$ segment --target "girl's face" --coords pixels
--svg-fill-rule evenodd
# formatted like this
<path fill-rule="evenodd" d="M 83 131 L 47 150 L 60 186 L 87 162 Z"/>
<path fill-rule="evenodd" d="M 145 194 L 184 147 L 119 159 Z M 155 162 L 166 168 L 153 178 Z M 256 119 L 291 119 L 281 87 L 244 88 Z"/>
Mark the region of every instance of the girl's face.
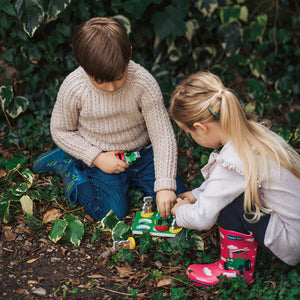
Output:
<path fill-rule="evenodd" d="M 121 77 L 114 81 L 110 82 L 106 82 L 100 83 L 96 81 L 91 77 L 89 75 L 89 78 L 91 82 L 97 89 L 108 92 L 114 92 L 122 87 L 125 83 L 127 79 L 128 73 L 128 67 L 127 67 L 124 73 Z"/>
<path fill-rule="evenodd" d="M 223 131 L 220 126 L 220 122 L 209 122 L 205 123 L 195 122 L 193 125 L 193 129 L 189 129 L 183 124 L 179 122 L 177 122 L 178 126 L 192 137 L 195 142 L 201 146 L 205 147 L 206 148 L 216 149 L 220 147 L 222 145 L 226 144 L 228 140 L 227 136 Z"/>

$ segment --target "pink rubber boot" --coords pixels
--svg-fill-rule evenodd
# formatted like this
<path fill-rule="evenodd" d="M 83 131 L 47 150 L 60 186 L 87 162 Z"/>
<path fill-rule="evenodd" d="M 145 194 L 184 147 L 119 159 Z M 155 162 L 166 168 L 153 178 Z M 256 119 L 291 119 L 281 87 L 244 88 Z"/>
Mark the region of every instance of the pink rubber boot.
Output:
<path fill-rule="evenodd" d="M 246 277 L 247 284 L 251 284 L 254 282 L 253 275 L 255 266 L 257 251 L 257 243 L 254 238 L 252 233 L 248 234 L 249 235 L 224 229 L 219 226 L 221 255 L 220 260 L 214 263 L 208 264 L 194 264 L 189 266 L 186 272 L 187 276 L 192 280 L 195 285 L 206 286 L 211 286 L 217 284 L 220 280 L 216 277 L 222 274 L 228 278 L 236 277 L 237 274 Z"/>

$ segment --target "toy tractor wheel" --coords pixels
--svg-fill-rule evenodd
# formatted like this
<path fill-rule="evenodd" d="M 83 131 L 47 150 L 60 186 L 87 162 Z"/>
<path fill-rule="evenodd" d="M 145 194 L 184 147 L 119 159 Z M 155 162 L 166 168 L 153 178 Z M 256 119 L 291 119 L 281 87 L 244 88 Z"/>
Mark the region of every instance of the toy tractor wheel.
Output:
<path fill-rule="evenodd" d="M 128 239 L 130 243 L 130 249 L 135 249 L 136 247 L 135 239 L 133 237 L 129 237 Z"/>
<path fill-rule="evenodd" d="M 228 270 L 228 266 L 227 262 L 224 262 L 224 269 L 227 270 Z"/>
<path fill-rule="evenodd" d="M 251 263 L 250 260 L 247 260 L 245 263 L 245 270 L 248 271 L 249 271 L 251 267 Z"/>
<path fill-rule="evenodd" d="M 238 270 L 241 275 L 244 274 L 244 269 L 243 265 L 240 265 L 238 269 Z"/>

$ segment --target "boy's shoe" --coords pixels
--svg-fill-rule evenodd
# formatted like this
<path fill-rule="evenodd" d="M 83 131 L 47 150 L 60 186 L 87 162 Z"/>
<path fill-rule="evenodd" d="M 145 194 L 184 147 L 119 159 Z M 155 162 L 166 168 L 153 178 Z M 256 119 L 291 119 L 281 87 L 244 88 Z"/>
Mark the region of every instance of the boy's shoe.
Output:
<path fill-rule="evenodd" d="M 214 263 L 208 264 L 194 264 L 189 266 L 186 272 L 187 276 L 192 280 L 195 285 L 206 286 L 211 286 L 217 284 L 219 280 L 217 276 L 223 275 L 229 278 L 236 277 L 238 274 L 245 277 L 247 284 L 251 284 L 254 282 L 253 275 L 256 261 L 257 249 L 257 243 L 252 234 L 245 234 L 223 229 L 219 225 L 221 254 L 220 260 Z"/>
<path fill-rule="evenodd" d="M 65 189 L 65 194 L 67 199 L 69 200 L 70 204 L 75 204 L 77 200 L 77 187 L 81 184 L 90 181 L 88 177 L 81 171 L 76 167 L 78 160 L 74 158 L 62 150 L 58 146 L 57 148 L 42 155 L 38 157 L 35 161 L 33 165 L 33 171 L 38 173 L 45 172 L 51 173 L 53 172 L 61 176 Z M 75 191 L 74 199 L 71 201 L 71 194 Z"/>

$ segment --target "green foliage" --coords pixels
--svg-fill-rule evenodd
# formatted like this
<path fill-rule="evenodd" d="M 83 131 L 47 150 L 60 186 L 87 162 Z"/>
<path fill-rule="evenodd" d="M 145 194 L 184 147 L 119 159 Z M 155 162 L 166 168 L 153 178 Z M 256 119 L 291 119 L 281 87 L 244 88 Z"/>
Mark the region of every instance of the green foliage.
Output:
<path fill-rule="evenodd" d="M 300 69 L 299 60 L 300 50 L 298 33 L 300 25 L 299 9 L 295 0 L 264 1 L 170 0 L 115 0 L 111 1 L 57 0 L 1 0 L 0 11 L 0 95 L 2 111 L 0 118 L 5 121 L 0 123 L 1 143 L 4 149 L 14 147 L 23 151 L 15 151 L 12 158 L 0 158 L 0 170 L 7 170 L 7 175 L 1 178 L 0 217 L 3 223 L 7 223 L 15 213 L 27 211 L 27 221 L 35 226 L 34 206 L 39 201 L 62 197 L 59 190 L 57 177 L 52 178 L 53 184 L 47 187 L 35 186 L 30 169 L 33 160 L 42 152 L 45 145 L 50 148 L 54 146 L 49 129 L 49 120 L 59 87 L 66 75 L 78 66 L 71 50 L 71 38 L 74 27 L 93 16 L 111 16 L 123 24 L 130 36 L 133 46 L 133 59 L 150 70 L 160 84 L 168 108 L 170 95 L 176 84 L 190 74 L 200 70 L 208 70 L 220 76 L 227 86 L 236 91 L 247 111 L 256 113 L 262 118 L 269 118 L 273 123 L 273 129 L 294 147 L 298 147 L 300 140 L 299 108 L 300 85 Z M 239 278 L 229 284 L 224 280 L 218 288 L 218 298 L 254 299 L 259 298 L 296 299 L 299 294 L 299 275 L 295 269 L 282 273 L 272 267 L 266 274 L 258 274 L 257 282 L 250 289 Z M 170 260 L 170 256 L 186 266 L 191 258 L 181 254 L 197 247 L 204 247 L 201 240 L 189 240 L 182 233 L 174 239 L 164 240 L 158 246 L 147 231 L 136 239 L 140 256 L 156 249 L 156 257 L 162 260 Z M 200 169 L 207 163 L 210 151 L 197 145 L 175 126 L 180 155 L 178 165 L 180 172 L 186 176 L 190 187 L 199 186 L 203 180 Z M 50 236 L 55 243 L 64 237 L 78 248 L 84 233 L 84 226 L 75 215 L 68 214 L 62 219 L 54 221 Z M 112 231 L 120 220 L 113 217 L 99 225 L 92 237 L 92 242 L 100 237 L 104 228 Z M 124 248 L 114 256 L 117 261 L 133 261 L 133 254 Z M 209 253 L 197 251 L 196 256 L 203 262 L 212 262 L 215 254 L 212 248 Z M 114 238 L 128 237 L 130 232 L 123 224 L 114 233 Z M 184 290 L 172 288 L 171 299 L 184 299 Z M 137 206 L 142 196 L 139 192 L 131 191 L 132 204 Z M 273 275 L 280 284 L 275 287 L 270 284 Z M 262 258 L 258 263 L 261 270 L 265 270 L 265 262 Z M 15 72 L 6 74 L 6 62 Z M 152 299 L 162 299 L 164 294 L 158 293 Z M 266 260 L 269 267 L 273 264 L 270 260 Z"/>
<path fill-rule="evenodd" d="M 66 214 L 64 218 L 62 219 L 54 220 L 52 228 L 49 234 L 49 239 L 55 243 L 60 240 L 63 236 L 65 236 L 67 240 L 73 244 L 74 246 L 79 247 L 80 245 L 81 240 L 84 234 L 84 224 L 75 216 L 71 214 Z"/>
<path fill-rule="evenodd" d="M 5 179 L 11 181 L 18 177 L 15 181 L 15 184 L 11 185 L 5 192 L 0 195 L 0 217 L 3 223 L 8 223 L 11 218 L 11 206 L 15 203 L 20 204 L 21 208 L 26 215 L 33 216 L 33 201 L 34 199 L 29 196 L 29 191 L 33 183 L 33 175 L 32 171 L 27 168 L 21 168 L 21 164 L 19 162 L 17 165 L 10 169 Z M 3 180 L 1 177 L 1 181 Z"/>

